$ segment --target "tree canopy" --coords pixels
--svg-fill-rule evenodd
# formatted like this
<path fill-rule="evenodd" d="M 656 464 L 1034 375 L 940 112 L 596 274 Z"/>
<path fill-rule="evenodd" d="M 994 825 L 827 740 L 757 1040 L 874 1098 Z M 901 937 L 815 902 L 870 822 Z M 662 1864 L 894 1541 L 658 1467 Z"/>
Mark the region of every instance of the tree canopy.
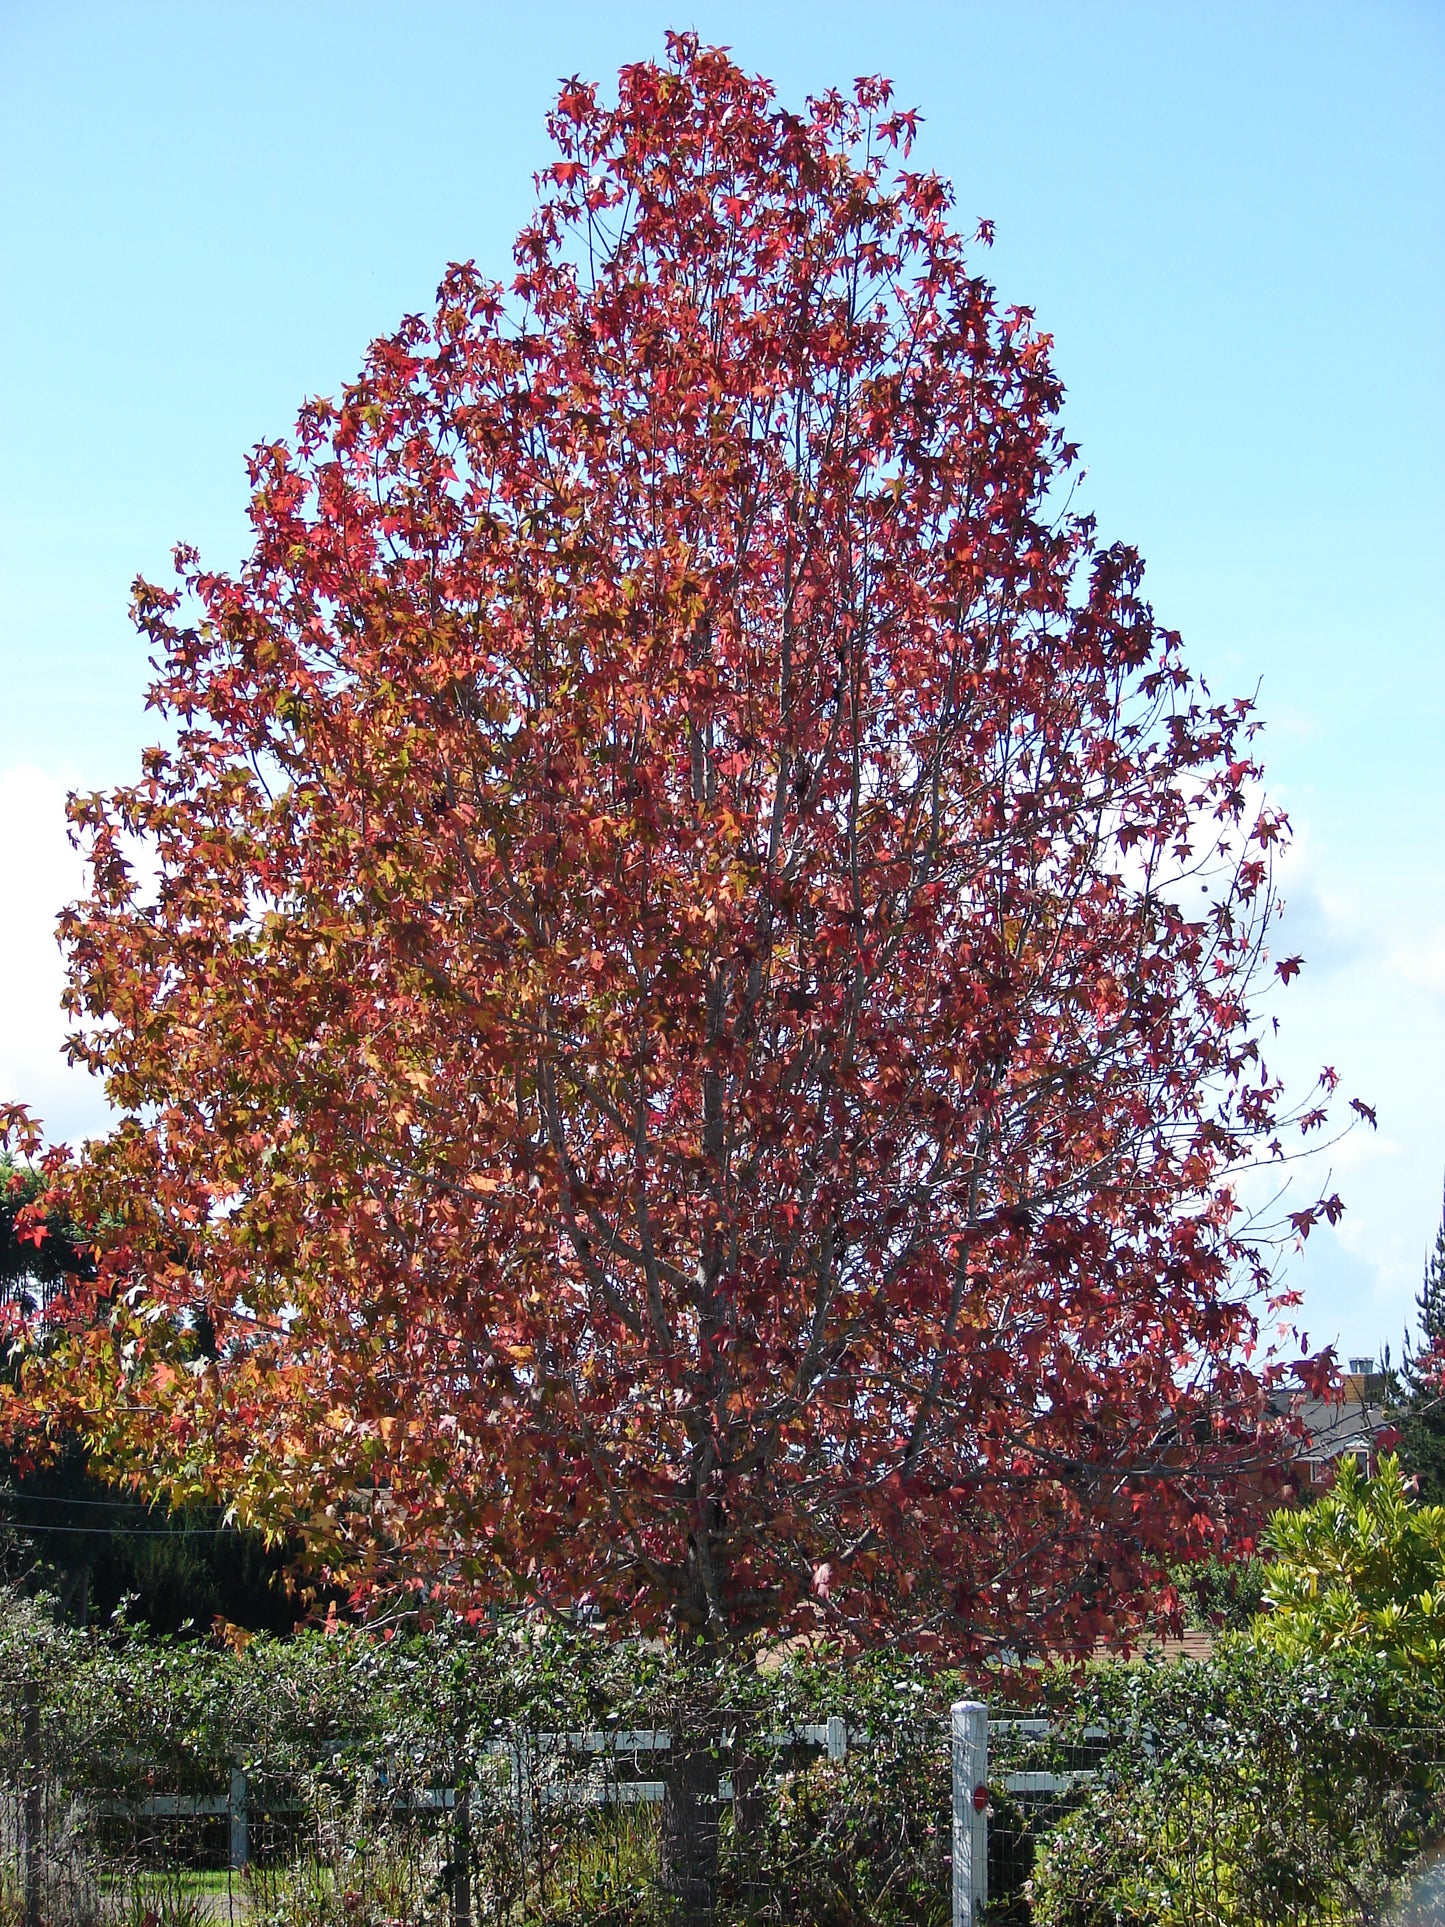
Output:
<path fill-rule="evenodd" d="M 961 1652 L 1087 1645 L 1146 1597 L 1169 1559 L 1213 1543 L 1265 1438 L 1257 1314 L 1271 1258 L 1239 1200 L 1239 1170 L 1280 1148 L 1281 1092 L 1261 1061 L 1260 981 L 1269 977 L 1270 863 L 1284 820 L 1260 804 L 1250 704 L 1215 702 L 1143 599 L 1140 560 L 1079 513 L 1048 338 L 981 277 L 942 180 L 907 166 L 915 125 L 876 80 L 789 113 L 722 53 L 676 35 L 665 61 L 624 68 L 616 104 L 572 81 L 549 120 L 556 149 L 507 286 L 453 266 L 434 310 L 373 345 L 359 379 L 252 457 L 254 549 L 234 576 L 178 550 L 179 588 L 137 584 L 135 616 L 159 666 L 152 699 L 178 731 L 131 786 L 74 804 L 94 882 L 65 922 L 77 1043 L 122 1119 L 66 1180 L 100 1237 L 90 1319 L 35 1366 L 28 1389 L 181 1498 L 215 1492 L 354 1575 L 405 1575 L 464 1600 L 532 1597 L 734 1641 L 763 1627 L 894 1633 Z M 202 1313 L 215 1345 L 181 1342 Z"/>

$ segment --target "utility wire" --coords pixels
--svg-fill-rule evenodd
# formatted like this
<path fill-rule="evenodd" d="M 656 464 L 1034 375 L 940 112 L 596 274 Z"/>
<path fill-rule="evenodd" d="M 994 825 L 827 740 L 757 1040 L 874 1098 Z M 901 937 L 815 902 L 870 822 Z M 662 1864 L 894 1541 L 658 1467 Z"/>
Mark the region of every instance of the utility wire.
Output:
<path fill-rule="evenodd" d="M 12 1504 L 16 1502 L 113 1509 L 140 1508 L 152 1511 L 159 1502 L 140 1499 L 89 1499 L 52 1494 L 26 1492 L 13 1490 L 0 1491 L 0 1503 Z"/>
<path fill-rule="evenodd" d="M 194 1526 L 180 1517 L 171 1525 L 126 1525 L 99 1520 L 87 1525 L 53 1524 L 40 1520 L 0 1515 L 0 1524 L 27 1534 L 50 1533 L 85 1536 L 106 1534 L 118 1536 L 149 1536 L 173 1538 L 217 1536 L 239 1536 L 243 1529 L 235 1526 Z M 48 1495 L 10 1491 L 0 1493 L 0 1505 L 13 1506 L 18 1502 L 41 1507 L 83 1507 L 132 1515 L 136 1509 L 154 1513 L 154 1502 L 65 1498 Z"/>
<path fill-rule="evenodd" d="M 48 1525 L 33 1521 L 2 1519 L 0 1524 L 27 1534 L 61 1534 L 87 1536 L 150 1536 L 177 1539 L 191 1537 L 239 1535 L 240 1529 L 235 1527 L 179 1527 L 175 1528 L 111 1526 L 100 1523 L 90 1526 Z"/>

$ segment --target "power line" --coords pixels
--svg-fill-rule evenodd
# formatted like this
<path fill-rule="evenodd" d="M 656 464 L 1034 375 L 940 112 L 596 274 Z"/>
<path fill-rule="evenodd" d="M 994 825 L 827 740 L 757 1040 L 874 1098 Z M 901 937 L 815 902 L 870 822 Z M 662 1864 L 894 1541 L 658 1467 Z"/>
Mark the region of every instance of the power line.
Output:
<path fill-rule="evenodd" d="M 159 1502 L 140 1499 L 89 1499 L 52 1494 L 26 1492 L 12 1489 L 0 1493 L 0 1503 L 12 1504 L 17 1502 L 113 1509 L 136 1508 L 153 1510 Z"/>
<path fill-rule="evenodd" d="M 239 1536 L 240 1529 L 233 1527 L 199 1527 L 183 1526 L 174 1528 L 110 1526 L 101 1523 L 91 1526 L 49 1525 L 34 1521 L 12 1519 L 0 1519 L 0 1524 L 27 1534 L 61 1534 L 87 1536 L 148 1536 L 178 1539 L 211 1536 Z"/>
<path fill-rule="evenodd" d="M 83 1536 L 149 1536 L 174 1538 L 240 1535 L 243 1529 L 233 1526 L 204 1526 L 190 1523 L 182 1516 L 172 1515 L 173 1523 L 156 1525 L 131 1525 L 99 1520 L 89 1525 L 62 1524 L 0 1514 L 0 1524 L 27 1534 L 50 1533 Z M 97 1500 L 10 1491 L 0 1493 L 0 1504 L 11 1508 L 18 1503 L 60 1509 L 71 1507 L 82 1507 L 133 1516 L 136 1510 L 154 1513 L 154 1502 L 115 1500 Z"/>

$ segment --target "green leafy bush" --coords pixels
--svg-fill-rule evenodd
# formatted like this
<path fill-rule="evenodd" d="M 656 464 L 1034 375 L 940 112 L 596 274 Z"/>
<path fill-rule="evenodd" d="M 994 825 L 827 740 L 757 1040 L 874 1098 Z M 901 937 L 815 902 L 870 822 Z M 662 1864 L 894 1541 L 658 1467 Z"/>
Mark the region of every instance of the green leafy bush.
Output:
<path fill-rule="evenodd" d="M 1250 1633 L 1256 1643 L 1287 1657 L 1375 1654 L 1409 1674 L 1445 1675 L 1445 1507 L 1415 1503 L 1406 1487 L 1398 1459 L 1386 1456 L 1373 1480 L 1365 1477 L 1350 1457 L 1340 1461 L 1332 1490 L 1306 1508 L 1276 1512 L 1264 1537 L 1271 1554 L 1265 1589 L 1268 1609 L 1254 1621 Z"/>
<path fill-rule="evenodd" d="M 1204 1927 L 1319 1927 L 1372 1917 L 1403 1868 L 1445 1824 L 1441 1696 L 1425 1681 L 1407 1681 L 1379 1657 L 1331 1667 L 1317 1659 L 1291 1658 L 1241 1642 L 1206 1664 L 1102 1667 L 1069 1710 L 1074 1732 L 1090 1726 L 1107 1730 L 1098 1776 L 1043 1843 L 1030 1885 L 1036 1927 Z"/>
<path fill-rule="evenodd" d="M 669 1651 L 521 1618 L 484 1633 L 453 1623 L 391 1639 L 353 1633 L 254 1640 L 241 1651 L 154 1639 L 123 1627 L 81 1636 L 20 1599 L 0 1599 L 0 1692 L 13 1706 L 24 1681 L 39 1686 L 48 1774 L 92 1819 L 69 1837 L 71 1888 L 124 1919 L 124 1899 L 157 1895 L 158 1865 L 130 1854 L 93 1819 L 108 1799 L 152 1792 L 223 1793 L 235 1764 L 250 1774 L 254 1863 L 245 1880 L 257 1927 L 380 1927 L 442 1923 L 464 1873 L 478 1925 L 662 1927 L 656 1806 L 597 1803 L 605 1781 L 661 1777 L 662 1762 L 647 1750 L 590 1753 L 543 1736 L 708 1728 L 717 1766 L 742 1797 L 722 1810 L 719 1926 L 942 1927 L 948 1906 L 950 1775 L 947 1710 L 964 1683 L 895 1654 L 846 1663 L 824 1651 L 709 1671 Z M 1342 1923 L 1379 1904 L 1396 1872 L 1445 1825 L 1445 1683 L 1393 1651 L 1299 1656 L 1236 1637 L 1207 1665 L 1109 1665 L 1040 1682 L 1042 1705 L 1058 1720 L 1057 1763 L 1098 1768 L 1061 1815 L 996 1798 L 995 1835 L 1031 1822 L 1033 1918 L 1043 1927 Z M 857 1741 L 837 1760 L 797 1729 L 839 1715 Z M 15 1784 L 14 1728 L 0 1720 L 3 1778 Z M 453 1787 L 464 1807 L 444 1813 L 432 1795 Z M 1026 1919 L 1028 1895 L 1014 1894 L 1012 1918 Z M 1011 1770 L 1000 1733 L 995 1776 Z"/>

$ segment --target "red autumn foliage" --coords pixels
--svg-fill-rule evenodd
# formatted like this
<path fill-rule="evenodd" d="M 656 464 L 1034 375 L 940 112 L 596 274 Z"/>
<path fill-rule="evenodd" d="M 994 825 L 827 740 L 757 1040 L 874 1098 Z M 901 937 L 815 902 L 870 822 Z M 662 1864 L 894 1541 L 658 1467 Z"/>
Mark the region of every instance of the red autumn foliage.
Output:
<path fill-rule="evenodd" d="M 573 81 L 551 117 L 556 149 L 509 288 L 454 266 L 435 309 L 372 347 L 360 380 L 253 458 L 254 553 L 234 577 L 179 551 L 180 593 L 139 583 L 136 618 L 160 665 L 153 699 L 180 732 L 133 787 L 74 806 L 95 882 L 66 925 L 80 1044 L 125 1120 L 85 1156 L 69 1188 L 98 1235 L 100 1303 L 30 1381 L 114 1458 L 176 1488 L 222 1490 L 249 1519 L 302 1527 L 338 1568 L 425 1580 L 464 1601 L 535 1596 L 737 1639 L 759 1628 L 893 1633 L 955 1651 L 1088 1645 L 1149 1593 L 1164 1559 L 1211 1541 L 1260 1449 L 1256 1314 L 1271 1259 L 1237 1202 L 1236 1177 L 1281 1123 L 1254 1005 L 1280 817 L 1259 810 L 1249 705 L 1213 703 L 1141 596 L 1141 562 L 1074 511 L 1049 340 L 978 275 L 940 179 L 905 167 L 914 128 L 877 81 L 788 114 L 723 55 L 680 36 L 665 63 L 624 69 L 617 107 Z M 217 1342 L 199 1355 L 184 1327 L 200 1306 Z"/>

